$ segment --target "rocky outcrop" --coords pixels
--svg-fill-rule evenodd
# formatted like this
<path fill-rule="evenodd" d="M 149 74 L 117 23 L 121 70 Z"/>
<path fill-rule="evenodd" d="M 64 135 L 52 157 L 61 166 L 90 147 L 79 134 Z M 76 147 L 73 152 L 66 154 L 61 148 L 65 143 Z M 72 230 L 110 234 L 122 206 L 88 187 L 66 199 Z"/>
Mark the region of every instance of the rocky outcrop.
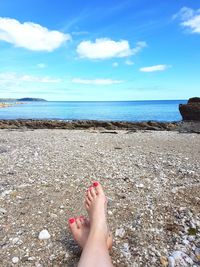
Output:
<path fill-rule="evenodd" d="M 16 100 L 21 101 L 30 101 L 28 102 L 33 101 L 47 101 L 47 100 L 39 98 L 30 98 L 26 97 L 28 98 L 21 98 Z"/>
<path fill-rule="evenodd" d="M 200 121 L 200 98 L 198 97 L 194 97 L 189 99 L 187 104 L 180 104 L 179 106 L 179 110 L 182 116 L 184 122 L 185 121 Z"/>
<path fill-rule="evenodd" d="M 121 129 L 134 131 L 139 130 L 146 130 L 165 131 L 163 130 L 169 131 L 173 131 L 178 129 L 178 122 L 157 122 L 153 121 L 141 122 L 136 122 L 114 121 L 107 121 L 85 120 L 63 121 L 59 120 L 0 120 L 0 129 L 16 129 L 20 128 L 29 129 L 96 129 L 117 130 L 121 130 Z"/>

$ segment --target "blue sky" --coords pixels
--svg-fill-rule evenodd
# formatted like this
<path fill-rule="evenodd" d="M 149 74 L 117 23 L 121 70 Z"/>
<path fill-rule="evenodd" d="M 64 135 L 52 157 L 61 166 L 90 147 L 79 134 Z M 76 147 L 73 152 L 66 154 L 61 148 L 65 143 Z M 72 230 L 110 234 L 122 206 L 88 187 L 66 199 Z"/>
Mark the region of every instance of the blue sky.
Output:
<path fill-rule="evenodd" d="M 71 1 L 61 0 L 57 1 L 37 0 L 7 0 L 0 2 L 0 97 L 10 97 L 14 98 L 27 97 L 40 97 L 49 100 L 135 100 L 168 99 L 186 99 L 193 96 L 199 96 L 200 88 L 200 5 L 198 1 L 174 0 L 163 1 L 159 0 L 150 1 L 146 0 L 115 0 Z"/>

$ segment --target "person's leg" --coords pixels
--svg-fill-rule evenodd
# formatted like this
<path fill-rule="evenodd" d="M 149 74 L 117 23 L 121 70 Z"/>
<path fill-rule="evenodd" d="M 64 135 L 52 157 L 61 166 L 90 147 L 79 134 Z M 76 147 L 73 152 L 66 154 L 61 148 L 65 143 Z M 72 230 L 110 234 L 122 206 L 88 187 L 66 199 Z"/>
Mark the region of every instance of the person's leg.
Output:
<path fill-rule="evenodd" d="M 83 249 L 87 241 L 89 235 L 90 229 L 90 223 L 88 219 L 83 216 L 79 216 L 79 217 L 69 219 L 69 227 L 72 233 L 74 239 L 82 249 Z M 107 236 L 107 248 L 110 250 L 112 247 L 112 236 L 110 232 L 109 232 Z"/>
<path fill-rule="evenodd" d="M 107 205 L 107 201 L 102 188 L 98 182 L 94 182 L 92 187 L 88 190 L 85 202 L 90 221 L 90 230 L 88 238 L 83 250 L 80 260 L 77 267 L 113 267 L 107 246 L 106 242 L 108 233 L 108 230 L 106 217 Z"/>

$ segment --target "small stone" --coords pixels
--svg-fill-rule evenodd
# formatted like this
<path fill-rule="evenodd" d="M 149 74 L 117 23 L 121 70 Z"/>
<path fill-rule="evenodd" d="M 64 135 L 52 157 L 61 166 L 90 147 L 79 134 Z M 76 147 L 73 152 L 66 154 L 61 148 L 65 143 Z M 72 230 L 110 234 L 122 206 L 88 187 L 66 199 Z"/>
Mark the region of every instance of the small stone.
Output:
<path fill-rule="evenodd" d="M 118 236 L 122 238 L 123 236 L 124 238 L 125 232 L 124 228 L 118 228 L 120 229 L 116 229 L 115 234 L 115 236 Z"/>
<path fill-rule="evenodd" d="M 0 213 L 5 214 L 7 211 L 5 209 L 1 208 L 0 209 Z"/>
<path fill-rule="evenodd" d="M 13 263 L 15 264 L 19 262 L 19 258 L 17 257 L 13 257 L 12 260 Z"/>
<path fill-rule="evenodd" d="M 23 241 L 21 240 L 17 237 L 16 237 L 12 239 L 12 244 L 14 245 L 17 244 L 15 245 L 19 245 L 23 244 Z"/>
<path fill-rule="evenodd" d="M 51 237 L 49 233 L 45 228 L 44 230 L 43 230 L 39 233 L 39 237 L 37 237 L 41 240 L 46 240 L 50 238 Z"/>
<path fill-rule="evenodd" d="M 70 256 L 68 252 L 66 252 L 65 255 L 65 259 L 69 258 L 69 256 Z"/>
<path fill-rule="evenodd" d="M 51 213 L 50 216 L 52 219 L 56 219 L 58 216 L 55 214 Z"/>
<path fill-rule="evenodd" d="M 161 256 L 160 259 L 160 261 L 162 266 L 167 267 L 168 265 L 168 259 L 165 257 Z"/>
<path fill-rule="evenodd" d="M 50 254 L 49 260 L 52 261 L 55 259 L 55 255 L 53 253 L 51 256 Z"/>
<path fill-rule="evenodd" d="M 28 257 L 28 261 L 34 261 L 35 259 L 35 257 L 31 256 L 33 257 Z"/>
<path fill-rule="evenodd" d="M 174 266 L 181 267 L 186 267 L 189 265 L 187 264 L 191 264 L 189 266 L 193 264 L 193 260 L 185 253 L 181 251 L 173 251 L 172 256 L 174 258 L 176 265 Z"/>
<path fill-rule="evenodd" d="M 168 258 L 168 267 L 175 267 L 175 259 L 171 256 L 169 257 Z"/>
<path fill-rule="evenodd" d="M 144 188 L 144 184 L 140 183 L 142 184 L 136 184 L 136 187 L 139 188 Z"/>
<path fill-rule="evenodd" d="M 175 188 L 174 188 L 170 191 L 174 194 L 177 193 L 177 189 Z"/>
<path fill-rule="evenodd" d="M 195 236 L 188 236 L 188 240 L 191 242 L 195 240 Z"/>
<path fill-rule="evenodd" d="M 112 211 L 109 210 L 108 213 L 108 215 L 112 215 L 113 214 Z"/>
<path fill-rule="evenodd" d="M 196 248 L 195 251 L 196 258 L 197 258 L 199 262 L 200 260 L 200 248 Z"/>
<path fill-rule="evenodd" d="M 129 260 L 131 258 L 131 254 L 129 248 L 129 244 L 128 243 L 124 243 L 121 250 L 122 254 Z"/>

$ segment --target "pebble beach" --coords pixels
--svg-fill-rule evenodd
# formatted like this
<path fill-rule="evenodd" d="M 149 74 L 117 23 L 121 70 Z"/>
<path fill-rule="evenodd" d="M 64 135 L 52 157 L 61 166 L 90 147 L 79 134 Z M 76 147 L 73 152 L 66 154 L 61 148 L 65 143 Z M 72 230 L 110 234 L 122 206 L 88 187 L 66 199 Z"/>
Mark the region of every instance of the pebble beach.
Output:
<path fill-rule="evenodd" d="M 76 216 L 87 215 L 83 203 L 86 190 L 94 180 L 100 181 L 104 188 L 109 201 L 108 206 L 108 220 L 114 241 L 111 253 L 114 266 L 119 267 L 144 267 L 161 266 L 168 267 L 200 266 L 200 135 L 193 133 L 180 133 L 176 131 L 129 131 L 125 130 L 103 131 L 90 129 L 82 130 L 48 129 L 0 129 L 0 266 L 5 267 L 15 266 L 26 267 L 39 267 L 76 266 L 79 259 L 81 251 L 74 241 L 68 229 L 68 218 Z"/>

